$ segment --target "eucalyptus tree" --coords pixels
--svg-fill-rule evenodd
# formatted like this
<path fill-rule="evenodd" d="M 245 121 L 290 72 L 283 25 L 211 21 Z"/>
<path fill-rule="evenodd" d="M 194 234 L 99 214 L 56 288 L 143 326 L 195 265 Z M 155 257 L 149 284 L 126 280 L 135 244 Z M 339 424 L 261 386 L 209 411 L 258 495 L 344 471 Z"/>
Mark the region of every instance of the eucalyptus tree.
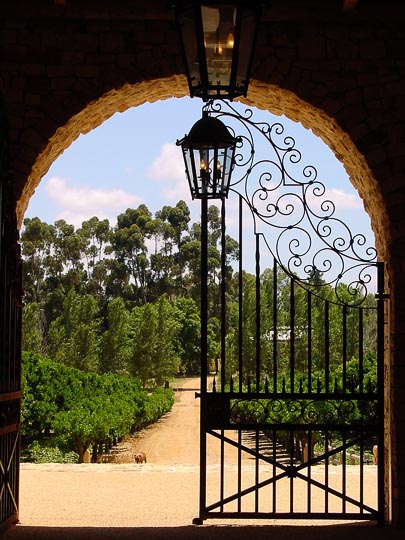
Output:
<path fill-rule="evenodd" d="M 31 219 L 29 218 L 24 219 L 21 236 L 22 254 L 24 260 L 23 269 L 23 282 L 25 301 L 28 303 L 34 302 L 39 303 L 43 303 L 47 294 L 46 278 L 50 275 L 48 267 L 54 239 L 52 226 L 51 226 L 36 217 Z"/>
<path fill-rule="evenodd" d="M 69 224 L 64 220 L 57 220 L 53 226 L 53 232 L 52 267 L 54 274 L 60 277 L 65 276 L 65 283 L 71 286 L 75 286 L 76 290 L 80 290 L 80 281 L 74 283 L 75 277 L 75 272 L 82 271 L 83 267 L 82 259 L 86 244 L 84 239 L 81 235 L 77 234 L 73 225 Z"/>
<path fill-rule="evenodd" d="M 150 301 L 156 301 L 160 295 L 166 293 L 172 296 L 174 287 L 174 262 L 173 258 L 174 248 L 172 240 L 172 235 L 171 226 L 159 218 L 153 220 L 148 228 L 151 239 L 153 243 L 153 250 L 150 254 L 150 274 L 148 288 L 148 296 Z"/>
<path fill-rule="evenodd" d="M 154 351 L 156 332 L 156 312 L 154 304 L 147 304 L 143 306 L 135 306 L 131 312 L 130 325 L 130 341 L 131 345 L 129 367 L 131 375 L 140 379 L 144 388 L 153 380 L 154 374 L 153 368 L 155 351 Z"/>
<path fill-rule="evenodd" d="M 179 371 L 180 363 L 180 355 L 177 345 L 178 334 L 181 326 L 176 306 L 166 298 L 163 294 L 155 304 L 149 303 L 143 306 L 135 306 L 131 312 L 130 325 L 130 373 L 141 380 L 144 386 L 151 385 L 159 385 L 171 378 Z"/>
<path fill-rule="evenodd" d="M 25 305 L 22 314 L 22 351 L 29 351 L 42 354 L 45 354 L 47 349 L 47 323 L 44 311 L 40 304 L 36 302 L 32 302 Z"/>
<path fill-rule="evenodd" d="M 178 256 L 179 258 L 179 263 L 183 269 L 183 280 L 184 294 L 191 297 L 200 305 L 201 289 L 201 227 L 199 223 L 193 223 L 189 231 L 181 245 Z"/>
<path fill-rule="evenodd" d="M 176 246 L 178 246 L 181 242 L 182 237 L 188 230 L 190 219 L 190 209 L 184 200 L 180 200 L 175 207 L 168 206 L 164 206 L 161 211 L 156 212 L 156 218 L 160 219 L 164 222 L 167 222 L 171 227 L 171 235 Z"/>
<path fill-rule="evenodd" d="M 82 255 L 82 260 L 85 267 L 86 277 L 86 291 L 97 296 L 101 301 L 105 293 L 107 273 L 108 273 L 107 259 L 111 249 L 110 243 L 111 229 L 108 219 L 101 220 L 95 216 L 87 220 L 82 222 L 82 226 L 76 231 L 78 236 L 82 239 L 82 244 L 83 248 Z"/>
<path fill-rule="evenodd" d="M 155 219 L 151 226 L 152 235 L 154 239 L 155 249 L 153 254 L 151 254 L 151 267 L 152 271 L 151 280 L 151 287 L 155 286 L 156 293 L 154 297 L 155 299 L 161 294 L 167 293 L 171 299 L 178 295 L 178 291 L 181 290 L 183 283 L 183 276 L 185 267 L 183 258 L 180 255 L 181 246 L 185 239 L 190 219 L 190 211 L 186 203 L 182 200 L 177 203 L 175 207 L 165 206 L 155 214 Z"/>
<path fill-rule="evenodd" d="M 84 371 L 98 371 L 99 367 L 100 339 L 99 331 L 100 327 L 100 321 L 98 317 L 98 306 L 94 297 L 90 295 L 79 295 L 72 288 L 64 299 L 62 314 L 50 324 L 48 335 L 48 354 L 54 360 Z"/>
<path fill-rule="evenodd" d="M 129 337 L 129 331 L 130 315 L 125 305 L 124 300 L 120 297 L 112 299 L 108 304 L 107 313 L 107 327 L 102 335 L 101 342 L 100 367 L 100 372 L 107 372 L 123 374 L 129 373 L 130 344 Z"/>
<path fill-rule="evenodd" d="M 105 257 L 106 247 L 108 245 L 110 237 L 110 225 L 108 219 L 100 220 L 98 217 L 94 216 L 88 220 L 82 222 L 82 226 L 77 230 L 77 234 L 84 239 L 84 249 L 82 255 L 86 260 L 86 270 L 90 278 L 91 277 L 92 271 L 98 262 L 99 262 Z"/>
<path fill-rule="evenodd" d="M 154 348 L 153 368 L 155 381 L 156 385 L 161 386 L 166 380 L 170 380 L 179 371 L 180 363 L 180 358 L 175 345 L 180 327 L 177 320 L 173 303 L 169 302 L 166 295 L 161 295 L 156 305 L 156 328 Z"/>
<path fill-rule="evenodd" d="M 132 299 L 145 304 L 148 299 L 148 286 L 150 270 L 150 263 L 148 255 L 147 241 L 150 235 L 148 229 L 152 221 L 152 215 L 144 203 L 136 209 L 128 209 L 117 217 L 117 225 L 114 229 L 111 236 L 111 244 L 113 252 L 118 263 L 124 266 L 131 279 L 130 284 L 132 290 Z"/>
<path fill-rule="evenodd" d="M 178 329 L 175 344 L 180 361 L 180 372 L 190 375 L 200 374 L 200 368 L 201 355 L 200 344 L 201 326 L 200 319 L 200 311 L 195 301 L 191 298 L 182 297 L 176 300 L 175 305 L 176 309 L 175 314 L 178 324 Z"/>

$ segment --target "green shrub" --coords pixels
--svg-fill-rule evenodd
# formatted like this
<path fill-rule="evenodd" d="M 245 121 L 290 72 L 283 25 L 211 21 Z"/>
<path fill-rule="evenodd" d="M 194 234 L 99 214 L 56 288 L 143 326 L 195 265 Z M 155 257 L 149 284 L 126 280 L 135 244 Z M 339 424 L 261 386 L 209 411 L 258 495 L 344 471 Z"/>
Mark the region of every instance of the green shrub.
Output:
<path fill-rule="evenodd" d="M 38 354 L 23 353 L 23 373 L 22 432 L 23 442 L 53 440 L 52 448 L 43 449 L 41 445 L 32 447 L 28 454 L 34 462 L 63 461 L 63 457 L 58 455 L 56 449 L 63 446 L 78 453 L 80 463 L 83 459 L 86 451 L 90 448 L 98 450 L 93 455 L 93 459 L 97 459 L 103 453 L 103 447 L 131 432 L 135 432 L 145 425 L 155 422 L 172 407 L 174 400 L 174 392 L 170 389 L 157 388 L 150 396 L 143 390 L 138 379 L 124 375 L 88 373 L 54 362 Z"/>
<path fill-rule="evenodd" d="M 22 455 L 22 461 L 26 461 L 39 464 L 44 463 L 78 463 L 78 454 L 71 451 L 64 451 L 58 447 L 47 444 L 41 443 L 39 441 L 35 441 L 26 447 Z"/>

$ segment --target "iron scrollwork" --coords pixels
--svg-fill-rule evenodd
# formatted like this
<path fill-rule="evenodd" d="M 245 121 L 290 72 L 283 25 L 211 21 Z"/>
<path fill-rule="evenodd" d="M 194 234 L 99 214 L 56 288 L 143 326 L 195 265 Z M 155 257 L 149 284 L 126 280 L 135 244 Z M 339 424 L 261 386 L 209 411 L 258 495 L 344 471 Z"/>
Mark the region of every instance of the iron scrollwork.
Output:
<path fill-rule="evenodd" d="M 289 425 L 294 424 L 321 425 L 346 425 L 373 426 L 377 418 L 377 408 L 376 401 L 363 401 L 351 399 L 320 401 L 315 399 L 311 400 L 301 399 L 277 399 L 236 399 L 231 401 L 230 414 L 231 424 L 268 424 Z"/>
<path fill-rule="evenodd" d="M 303 156 L 292 136 L 286 135 L 284 126 L 280 123 L 254 122 L 252 109 L 245 109 L 242 114 L 228 102 L 210 101 L 205 107 L 209 114 L 219 117 L 233 134 L 239 137 L 235 157 L 231 191 L 241 195 L 252 212 L 256 234 L 261 234 L 268 248 L 286 272 L 298 279 L 303 284 L 314 288 L 314 276 L 322 275 L 322 284 L 334 287 L 339 301 L 353 305 L 360 305 L 366 297 L 375 272 L 377 254 L 375 247 L 368 245 L 364 234 L 352 232 L 344 221 L 336 216 L 336 205 L 329 197 L 325 185 L 318 177 L 316 166 L 302 164 Z"/>

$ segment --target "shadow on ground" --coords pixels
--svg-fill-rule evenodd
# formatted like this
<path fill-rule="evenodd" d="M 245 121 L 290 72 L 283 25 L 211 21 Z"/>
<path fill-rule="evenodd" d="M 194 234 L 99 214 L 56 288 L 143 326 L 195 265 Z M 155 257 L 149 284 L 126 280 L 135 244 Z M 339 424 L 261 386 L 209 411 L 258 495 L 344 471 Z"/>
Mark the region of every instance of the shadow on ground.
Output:
<path fill-rule="evenodd" d="M 381 528 L 368 524 L 360 524 L 358 525 L 306 525 L 248 526 L 228 525 L 214 526 L 210 525 L 175 527 L 82 527 L 45 527 L 17 526 L 10 528 L 1 536 L 2 540 L 162 540 L 301 540 L 323 540 L 327 537 L 327 540 L 404 540 L 404 531 L 386 527 Z"/>

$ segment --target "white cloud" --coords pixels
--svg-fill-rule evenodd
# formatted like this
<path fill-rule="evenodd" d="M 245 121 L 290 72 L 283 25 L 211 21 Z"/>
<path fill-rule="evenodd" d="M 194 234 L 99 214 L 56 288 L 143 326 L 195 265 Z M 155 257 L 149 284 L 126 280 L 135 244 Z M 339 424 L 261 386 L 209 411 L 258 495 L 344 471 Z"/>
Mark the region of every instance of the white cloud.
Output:
<path fill-rule="evenodd" d="M 186 201 L 190 201 L 190 192 L 185 172 L 184 162 L 181 149 L 174 144 L 170 143 L 166 143 L 162 145 L 160 153 L 153 161 L 147 172 L 148 177 L 152 180 L 165 183 L 162 194 L 167 199 L 171 201 L 177 201 L 181 199 Z"/>
<path fill-rule="evenodd" d="M 325 194 L 321 200 L 331 200 L 335 205 L 338 210 L 364 209 L 361 199 L 353 193 L 349 193 L 341 189 L 334 188 L 330 188 L 325 190 Z"/>
<path fill-rule="evenodd" d="M 58 208 L 57 213 L 56 220 L 62 219 L 78 228 L 83 221 L 95 216 L 101 219 L 109 219 L 111 225 L 115 224 L 116 218 L 118 214 L 123 212 L 129 207 L 133 207 L 139 205 L 142 201 L 140 197 L 134 194 L 129 193 L 121 189 L 100 189 L 70 184 L 63 178 L 57 176 L 49 178 L 45 187 L 47 195 L 53 204 Z"/>

